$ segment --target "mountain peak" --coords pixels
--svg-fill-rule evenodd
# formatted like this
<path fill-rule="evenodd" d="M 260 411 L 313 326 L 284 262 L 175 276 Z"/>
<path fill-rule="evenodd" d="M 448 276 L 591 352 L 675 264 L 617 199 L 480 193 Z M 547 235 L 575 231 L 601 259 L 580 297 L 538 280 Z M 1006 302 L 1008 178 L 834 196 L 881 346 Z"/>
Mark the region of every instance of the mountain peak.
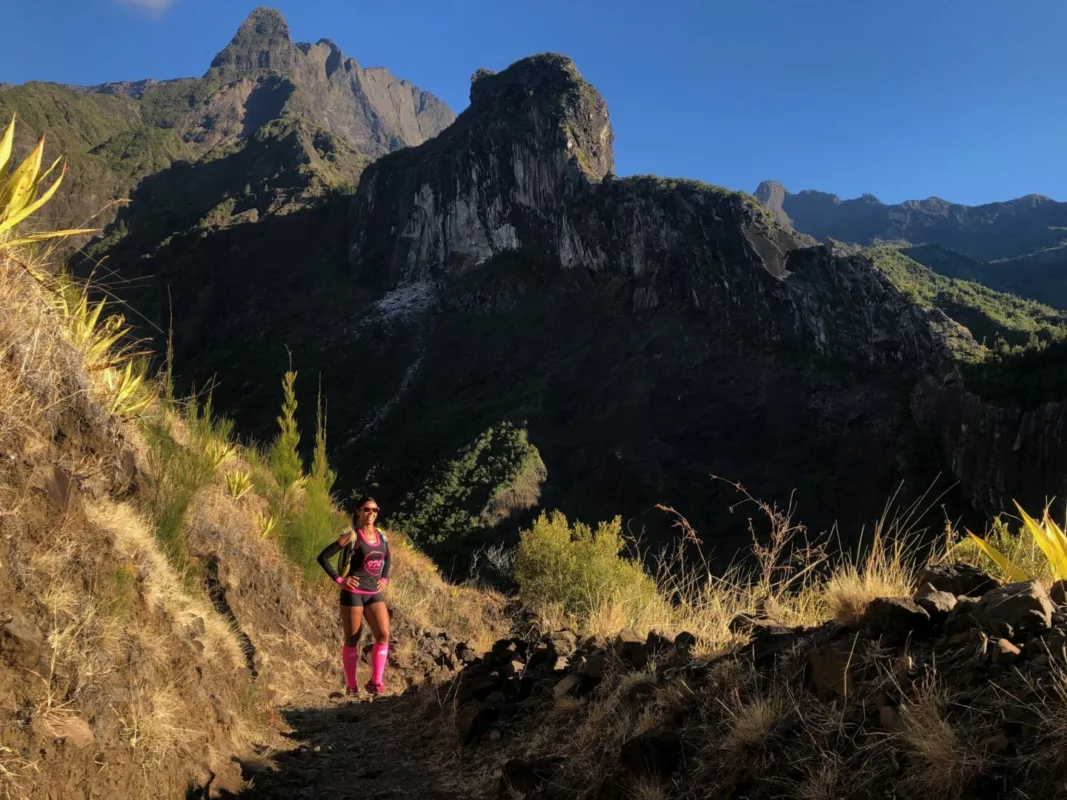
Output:
<path fill-rule="evenodd" d="M 214 69 L 242 73 L 259 70 L 270 70 L 287 74 L 291 68 L 293 47 L 288 25 L 282 14 L 273 8 L 259 7 L 253 10 L 229 43 L 213 60 L 210 66 Z"/>
<path fill-rule="evenodd" d="M 544 53 L 520 59 L 499 73 L 483 68 L 476 71 L 471 80 L 470 107 L 464 115 L 468 120 L 477 120 L 476 127 L 506 126 L 515 133 L 520 129 L 540 146 L 550 150 L 558 147 L 577 157 L 583 171 L 593 180 L 600 180 L 613 170 L 613 139 L 606 102 L 598 91 L 583 79 L 571 58 L 556 53 Z"/>
<path fill-rule="evenodd" d="M 780 224 L 790 226 L 790 220 L 784 209 L 785 198 L 790 194 L 783 185 L 774 181 L 762 181 L 756 189 L 755 196 L 762 205 L 769 210 Z"/>

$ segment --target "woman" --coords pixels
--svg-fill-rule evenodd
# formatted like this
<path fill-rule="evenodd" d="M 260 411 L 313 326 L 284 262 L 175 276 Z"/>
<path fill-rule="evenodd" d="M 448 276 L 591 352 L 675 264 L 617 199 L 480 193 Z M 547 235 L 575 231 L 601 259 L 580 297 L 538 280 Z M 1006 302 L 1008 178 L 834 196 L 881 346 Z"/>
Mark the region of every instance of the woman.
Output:
<path fill-rule="evenodd" d="M 365 688 L 370 694 L 380 695 L 384 691 L 383 676 L 389 650 L 390 618 L 382 593 L 388 583 L 390 560 L 389 546 L 383 534 L 374 524 L 380 509 L 373 498 L 368 497 L 357 507 L 357 529 L 347 528 L 336 542 L 330 544 L 318 556 L 318 562 L 336 583 L 341 586 L 340 599 L 341 620 L 345 638 L 342 659 L 347 686 L 346 696 L 355 696 L 358 692 L 359 635 L 365 617 L 375 639 L 370 658 L 372 675 Z M 329 562 L 336 553 L 341 553 L 338 571 Z"/>

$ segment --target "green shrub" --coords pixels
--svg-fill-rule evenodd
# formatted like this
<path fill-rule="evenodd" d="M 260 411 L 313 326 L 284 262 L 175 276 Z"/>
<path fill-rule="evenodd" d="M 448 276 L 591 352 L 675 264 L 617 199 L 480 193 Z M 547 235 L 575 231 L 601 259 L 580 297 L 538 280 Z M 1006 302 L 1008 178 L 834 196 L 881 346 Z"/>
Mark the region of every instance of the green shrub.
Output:
<path fill-rule="evenodd" d="M 635 617 L 649 605 L 659 601 L 656 584 L 639 563 L 622 556 L 624 544 L 621 531 L 621 517 L 599 523 L 595 531 L 580 521 L 571 526 L 563 513 L 557 511 L 548 515 L 542 513 L 531 528 L 522 532 L 515 564 L 515 576 L 524 602 L 533 609 L 559 605 L 567 613 L 586 619 L 604 604 L 621 604 Z"/>
<path fill-rule="evenodd" d="M 526 430 L 506 422 L 487 429 L 449 461 L 439 464 L 428 481 L 419 489 L 406 496 L 398 512 L 391 517 L 390 524 L 420 544 L 435 544 L 470 537 L 499 523 L 513 509 L 500 507 L 502 494 L 515 489 L 520 496 L 512 502 L 518 507 L 528 507 L 536 501 L 546 470 L 538 450 L 529 442 Z"/>
<path fill-rule="evenodd" d="M 186 565 L 186 549 L 181 529 L 185 514 L 198 491 L 209 484 L 215 471 L 210 458 L 195 446 L 184 447 L 175 440 L 171 425 L 165 419 L 150 419 L 145 422 L 145 432 L 149 447 L 148 494 L 148 510 L 155 523 L 157 538 L 171 561 L 180 568 Z"/>

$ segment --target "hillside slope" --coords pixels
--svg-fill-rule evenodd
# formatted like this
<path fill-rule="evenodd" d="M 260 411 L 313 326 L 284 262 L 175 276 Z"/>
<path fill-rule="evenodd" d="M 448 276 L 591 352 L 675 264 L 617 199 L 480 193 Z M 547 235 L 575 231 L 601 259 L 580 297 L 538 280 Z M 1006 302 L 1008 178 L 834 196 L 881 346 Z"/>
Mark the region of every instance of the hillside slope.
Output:
<path fill-rule="evenodd" d="M 792 193 L 774 181 L 765 181 L 756 189 L 756 196 L 780 223 L 821 240 L 828 237 L 869 246 L 880 241 L 904 241 L 916 246 L 908 256 L 945 276 L 978 282 L 998 291 L 1008 292 L 1059 308 L 1067 308 L 1067 290 L 1063 287 L 1067 266 L 1067 205 L 1036 194 L 1008 201 L 974 206 L 949 203 L 939 198 L 889 205 L 868 194 L 856 199 L 842 200 L 836 195 L 810 190 Z"/>
<path fill-rule="evenodd" d="M 294 707 L 323 702 L 342 685 L 335 592 L 304 576 L 310 565 L 291 563 L 290 524 L 271 518 L 274 477 L 260 466 L 255 451 L 230 441 L 228 428 L 201 400 L 171 401 L 165 388 L 124 371 L 132 353 L 111 338 L 122 332 L 122 322 L 85 303 L 85 289 L 63 277 L 52 278 L 30 252 L 8 250 L 0 247 L 0 453 L 0 717 L 0 797 L 9 798 L 149 796 L 170 798 L 215 797 L 245 787 L 262 754 L 285 746 L 286 716 Z M 469 641 L 476 647 L 504 630 L 498 597 L 446 584 L 428 560 L 397 535 L 394 542 L 393 626 L 390 686 L 392 693 L 451 673 Z"/>

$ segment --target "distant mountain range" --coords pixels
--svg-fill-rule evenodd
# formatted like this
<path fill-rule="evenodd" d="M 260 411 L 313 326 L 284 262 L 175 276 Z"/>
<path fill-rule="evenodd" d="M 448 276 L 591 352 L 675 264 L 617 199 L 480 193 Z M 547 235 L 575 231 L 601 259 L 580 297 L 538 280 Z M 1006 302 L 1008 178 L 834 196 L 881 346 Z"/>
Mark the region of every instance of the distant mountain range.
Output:
<path fill-rule="evenodd" d="M 907 255 L 946 276 L 978 281 L 992 288 L 1030 298 L 1060 308 L 1067 308 L 1067 205 L 1041 195 L 1028 195 L 1018 199 L 975 206 L 955 204 L 936 198 L 889 205 L 868 194 L 856 199 L 842 200 L 836 195 L 812 190 L 791 193 L 780 184 L 765 180 L 756 190 L 757 199 L 783 224 L 821 240 L 828 238 L 868 245 L 881 241 L 906 242 L 914 246 Z"/>

